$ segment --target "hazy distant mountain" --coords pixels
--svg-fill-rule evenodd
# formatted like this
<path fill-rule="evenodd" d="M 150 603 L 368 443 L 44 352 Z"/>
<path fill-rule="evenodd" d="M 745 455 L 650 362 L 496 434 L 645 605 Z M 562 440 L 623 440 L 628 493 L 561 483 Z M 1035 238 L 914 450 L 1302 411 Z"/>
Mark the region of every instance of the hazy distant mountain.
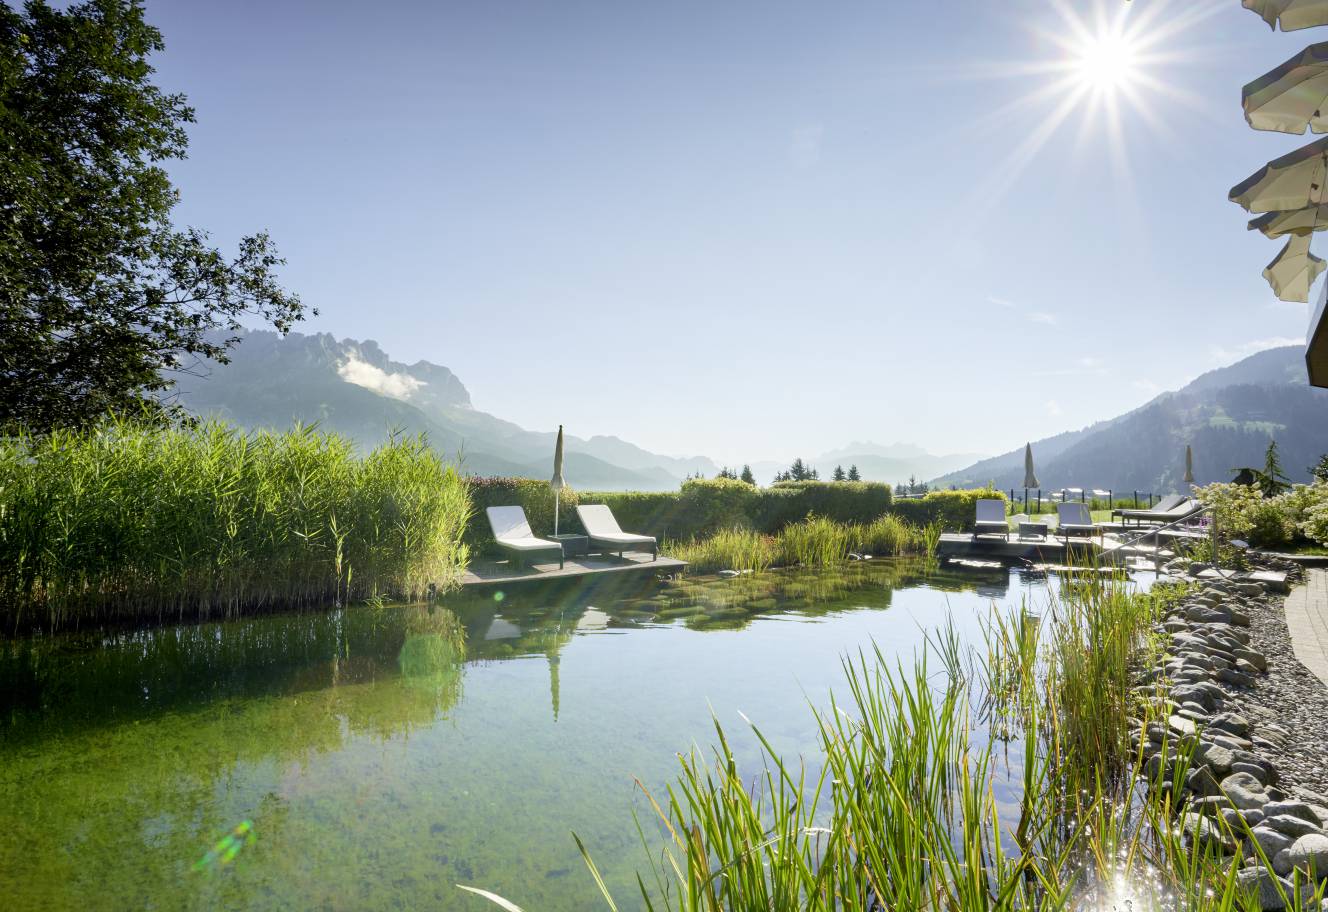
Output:
<path fill-rule="evenodd" d="M 1036 470 L 1044 490 L 1070 486 L 1163 492 L 1182 490 L 1184 448 L 1193 446 L 1197 484 L 1231 480 L 1238 466 L 1262 466 L 1269 439 L 1276 439 L 1286 472 L 1294 481 L 1308 481 L 1308 469 L 1328 448 L 1328 391 L 1308 387 L 1302 347 L 1290 346 L 1260 352 L 1233 365 L 1208 372 L 1178 391 L 1161 394 L 1140 408 L 1113 419 L 1032 443 Z M 1023 448 L 1019 449 L 934 479 L 937 486 L 972 486 L 992 481 L 999 489 L 1023 486 Z"/>
<path fill-rule="evenodd" d="M 286 428 L 297 420 L 344 433 L 366 447 L 382 442 L 394 429 L 427 433 L 432 443 L 450 457 L 461 456 L 463 470 L 471 474 L 517 475 L 540 478 L 550 475 L 556 432 L 533 432 L 473 408 L 466 387 L 448 368 L 425 361 L 409 365 L 392 361 L 374 341 L 338 340 L 327 334 L 307 335 L 246 332 L 227 366 L 212 365 L 205 376 L 177 375 L 174 392 L 179 402 L 195 414 L 218 415 L 246 428 Z M 682 459 L 654 454 L 614 437 L 596 436 L 588 440 L 567 436 L 564 475 L 578 489 L 674 489 L 688 473 L 714 474 L 718 468 L 704 457 Z"/>
<path fill-rule="evenodd" d="M 885 445 L 868 442 L 855 442 L 846 446 L 806 460 L 809 465 L 816 468 L 823 480 L 830 480 L 836 466 L 841 466 L 847 471 L 851 465 L 856 465 L 862 478 L 869 481 L 882 481 L 895 484 L 915 478 L 921 481 L 971 464 L 982 455 L 975 453 L 935 455 L 914 444 L 904 443 Z M 751 464 L 759 483 L 768 483 L 776 473 L 788 468 L 787 464 L 767 460 Z"/>

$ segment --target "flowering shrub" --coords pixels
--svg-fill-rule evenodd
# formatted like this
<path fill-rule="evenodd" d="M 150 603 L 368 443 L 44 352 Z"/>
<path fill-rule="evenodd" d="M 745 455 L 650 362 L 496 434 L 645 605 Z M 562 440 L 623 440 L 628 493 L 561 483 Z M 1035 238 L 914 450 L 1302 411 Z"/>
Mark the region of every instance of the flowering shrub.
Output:
<path fill-rule="evenodd" d="M 1270 498 L 1264 498 L 1257 487 L 1228 483 L 1218 483 L 1197 489 L 1196 494 L 1205 503 L 1211 505 L 1223 532 L 1233 536 L 1248 536 L 1254 544 L 1266 546 L 1285 545 L 1300 536 L 1322 544 L 1328 544 L 1328 483 L 1318 482 L 1311 485 L 1296 485 L 1289 492 Z"/>
<path fill-rule="evenodd" d="M 1213 514 L 1223 533 L 1234 536 L 1248 536 L 1256 526 L 1255 516 L 1261 509 L 1264 501 L 1261 492 L 1255 487 L 1231 483 L 1216 483 L 1196 489 L 1198 499 L 1212 508 Z"/>
<path fill-rule="evenodd" d="M 1328 483 L 1322 482 L 1307 486 L 1302 486 L 1296 493 L 1300 494 L 1303 500 L 1302 518 L 1299 523 L 1299 531 L 1306 537 L 1321 545 L 1328 545 Z"/>

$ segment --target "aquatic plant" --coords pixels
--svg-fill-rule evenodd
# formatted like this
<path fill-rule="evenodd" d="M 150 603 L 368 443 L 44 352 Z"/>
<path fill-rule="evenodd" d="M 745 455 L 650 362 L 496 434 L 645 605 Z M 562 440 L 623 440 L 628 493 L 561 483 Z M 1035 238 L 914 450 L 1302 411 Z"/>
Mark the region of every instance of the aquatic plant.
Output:
<path fill-rule="evenodd" d="M 470 511 L 462 479 L 419 437 L 396 437 L 366 456 L 357 455 L 349 439 L 310 427 L 246 434 L 217 421 L 176 428 L 109 419 L 96 427 L 33 436 L 23 433 L 0 439 L 0 623 L 6 629 L 56 629 L 106 620 L 231 616 L 256 609 L 327 604 L 382 595 L 417 598 L 455 583 L 467 556 L 460 537 Z"/>
<path fill-rule="evenodd" d="M 945 626 L 930 637 L 928 652 L 895 665 L 876 647 L 844 660 L 849 699 L 816 714 L 821 734 L 820 768 L 786 760 L 754 725 L 765 758 L 760 770 L 740 770 L 719 723 L 712 752 L 681 755 L 678 779 L 658 796 L 645 790 L 668 844 L 657 852 L 643 834 L 649 867 L 637 880 L 646 909 L 697 912 L 749 909 L 853 910 L 896 909 L 971 910 L 1140 909 L 1218 912 L 1259 907 L 1236 888 L 1240 860 L 1221 856 L 1216 840 L 1195 838 L 1174 815 L 1170 798 L 1187 772 L 1189 758 L 1179 750 L 1172 780 L 1151 782 L 1130 739 L 1167 709 L 1132 689 L 1129 668 L 1149 651 L 1148 630 L 1174 593 L 1162 588 L 1148 595 L 1132 591 L 1122 575 L 1077 574 L 1043 613 L 1023 606 L 986 624 L 986 652 L 964 653 L 954 627 Z M 1288 909 L 1317 909 L 1323 886 L 1286 897 Z M 610 909 L 617 907 L 587 852 L 581 851 Z M 1215 817 L 1205 824 L 1233 840 L 1245 835 Z M 1017 794 L 1017 808 L 1001 795 L 1005 788 Z"/>

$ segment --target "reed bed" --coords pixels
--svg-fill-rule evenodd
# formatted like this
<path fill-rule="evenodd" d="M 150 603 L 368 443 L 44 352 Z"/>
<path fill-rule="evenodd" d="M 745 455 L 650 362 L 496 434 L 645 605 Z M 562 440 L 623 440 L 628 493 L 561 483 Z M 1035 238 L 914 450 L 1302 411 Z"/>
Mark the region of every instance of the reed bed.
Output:
<path fill-rule="evenodd" d="M 251 610 L 308 606 L 382 596 L 413 598 L 455 583 L 467 557 L 460 539 L 470 508 L 462 481 L 420 437 L 400 437 L 361 457 L 346 438 L 303 426 L 286 433 L 243 433 L 217 422 L 171 428 L 113 419 L 91 429 L 59 431 L 40 437 L 21 434 L 0 440 L 0 624 L 8 630 L 67 628 L 93 622 L 233 616 Z"/>
<path fill-rule="evenodd" d="M 662 549 L 668 556 L 687 561 L 693 570 L 704 572 L 729 569 L 756 572 L 775 566 L 829 567 L 844 561 L 854 552 L 885 556 L 919 554 L 934 557 L 942 528 L 936 522 L 924 527 L 914 526 L 888 513 L 866 524 L 838 522 L 824 517 L 812 516 L 800 522 L 789 524 L 774 535 L 763 535 L 750 529 L 736 528 L 723 530 L 710 536 L 683 541 L 666 541 Z"/>
<path fill-rule="evenodd" d="M 1210 843 L 1186 837 L 1174 817 L 1170 796 L 1186 771 L 1182 750 L 1171 789 L 1145 780 L 1140 754 L 1129 749 L 1130 737 L 1166 709 L 1131 690 L 1128 669 L 1149 646 L 1148 631 L 1169 594 L 1134 594 L 1120 576 L 1069 584 L 1045 611 L 1017 610 L 987 623 L 985 648 L 965 649 L 949 625 L 929 637 L 928 651 L 909 662 L 892 662 L 877 647 L 844 660 L 849 699 L 818 713 L 822 755 L 816 773 L 783 757 L 754 726 L 766 760 L 756 772 L 737 768 L 726 731 L 717 723 L 713 752 L 681 755 L 679 779 L 658 797 L 646 791 L 666 842 L 661 850 L 643 834 L 649 865 L 638 880 L 644 908 L 688 912 L 743 910 L 1020 910 L 1180 910 L 1218 912 L 1259 908 L 1257 901 L 1235 888 L 1239 860 L 1220 856 Z M 1318 909 L 1323 887 L 1286 897 L 1288 910 Z M 617 908 L 585 849 L 581 850 L 609 908 Z M 997 790 L 1014 785 L 1016 809 Z M 1009 707 L 994 718 L 992 705 Z"/>

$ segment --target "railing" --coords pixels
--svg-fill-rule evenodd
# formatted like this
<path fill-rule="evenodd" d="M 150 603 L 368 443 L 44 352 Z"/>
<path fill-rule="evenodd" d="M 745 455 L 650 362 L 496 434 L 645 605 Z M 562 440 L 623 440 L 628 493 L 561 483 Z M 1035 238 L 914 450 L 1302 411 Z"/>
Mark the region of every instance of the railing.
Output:
<path fill-rule="evenodd" d="M 1219 568 L 1219 532 L 1215 514 L 1211 506 L 1205 505 L 1184 517 L 1163 525 L 1143 530 L 1134 538 L 1127 540 L 1119 540 L 1117 547 L 1121 549 L 1135 545 L 1149 537 L 1153 537 L 1154 555 L 1154 571 L 1160 570 L 1160 533 L 1189 523 L 1201 516 L 1207 515 L 1211 517 L 1210 530 L 1212 545 L 1212 562 L 1215 568 Z"/>

